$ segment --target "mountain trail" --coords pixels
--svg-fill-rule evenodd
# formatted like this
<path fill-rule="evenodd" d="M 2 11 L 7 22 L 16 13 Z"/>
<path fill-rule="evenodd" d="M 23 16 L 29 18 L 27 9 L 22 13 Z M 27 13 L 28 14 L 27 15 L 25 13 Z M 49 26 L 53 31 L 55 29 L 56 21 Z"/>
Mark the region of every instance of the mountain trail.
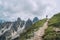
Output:
<path fill-rule="evenodd" d="M 43 27 L 40 27 L 38 31 L 35 32 L 34 37 L 29 40 L 42 40 L 42 37 L 45 33 L 45 31 L 48 27 L 48 20 L 44 23 Z"/>

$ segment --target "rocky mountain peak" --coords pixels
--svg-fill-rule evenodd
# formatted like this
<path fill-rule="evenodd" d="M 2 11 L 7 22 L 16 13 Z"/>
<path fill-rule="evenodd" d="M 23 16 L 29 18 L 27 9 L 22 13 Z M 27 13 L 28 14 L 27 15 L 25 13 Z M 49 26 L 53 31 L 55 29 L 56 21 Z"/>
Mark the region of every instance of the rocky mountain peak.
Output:
<path fill-rule="evenodd" d="M 34 17 L 33 22 L 34 23 L 38 21 L 39 21 L 38 17 Z"/>

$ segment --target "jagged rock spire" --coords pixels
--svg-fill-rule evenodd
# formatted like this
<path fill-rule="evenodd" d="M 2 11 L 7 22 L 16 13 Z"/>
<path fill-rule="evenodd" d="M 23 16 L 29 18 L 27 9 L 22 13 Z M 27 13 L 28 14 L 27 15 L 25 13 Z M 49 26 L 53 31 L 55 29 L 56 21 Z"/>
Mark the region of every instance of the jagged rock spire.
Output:
<path fill-rule="evenodd" d="M 32 24 L 32 22 L 29 18 L 26 22 L 25 27 L 27 30 Z"/>
<path fill-rule="evenodd" d="M 33 19 L 33 23 L 37 22 L 38 21 L 39 21 L 38 17 L 36 17 Z"/>

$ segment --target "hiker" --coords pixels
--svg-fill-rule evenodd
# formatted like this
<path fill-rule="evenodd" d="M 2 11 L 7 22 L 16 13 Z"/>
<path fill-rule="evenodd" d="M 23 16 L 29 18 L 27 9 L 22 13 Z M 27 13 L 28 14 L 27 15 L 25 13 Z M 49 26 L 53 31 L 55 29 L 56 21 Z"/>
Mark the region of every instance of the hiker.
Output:
<path fill-rule="evenodd" d="M 48 15 L 46 15 L 46 19 L 48 19 Z"/>
<path fill-rule="evenodd" d="M 46 15 L 46 19 L 48 23 L 48 15 Z"/>

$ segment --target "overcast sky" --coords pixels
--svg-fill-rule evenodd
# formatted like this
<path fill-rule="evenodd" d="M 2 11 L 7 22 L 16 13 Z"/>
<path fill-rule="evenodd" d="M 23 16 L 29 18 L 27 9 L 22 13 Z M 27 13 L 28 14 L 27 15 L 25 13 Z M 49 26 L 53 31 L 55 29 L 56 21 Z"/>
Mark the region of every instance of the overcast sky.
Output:
<path fill-rule="evenodd" d="M 15 20 L 19 17 L 21 17 L 21 19 L 26 20 L 29 18 L 32 19 L 35 17 L 36 17 L 40 18 L 38 19 L 45 18 L 46 15 L 50 15 L 48 16 L 51 17 L 55 14 L 59 12 L 60 12 L 60 0 L 0 0 L 0 19 L 9 20 L 13 21 L 14 20 Z"/>

